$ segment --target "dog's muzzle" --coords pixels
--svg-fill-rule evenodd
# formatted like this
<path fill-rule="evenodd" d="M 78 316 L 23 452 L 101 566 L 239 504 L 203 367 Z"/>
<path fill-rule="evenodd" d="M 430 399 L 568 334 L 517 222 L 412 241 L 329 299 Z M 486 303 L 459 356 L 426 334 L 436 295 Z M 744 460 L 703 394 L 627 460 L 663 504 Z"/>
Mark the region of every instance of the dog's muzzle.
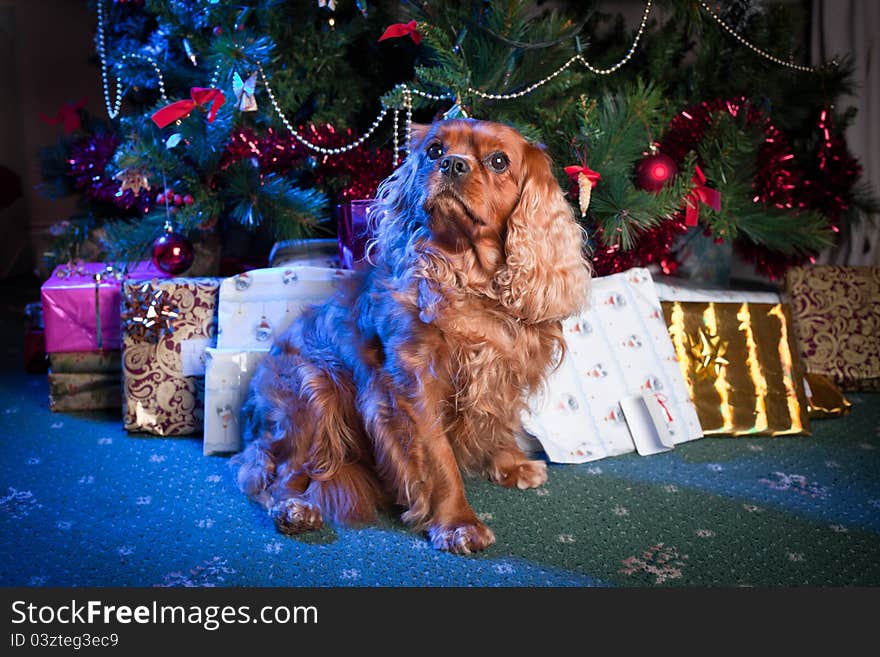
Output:
<path fill-rule="evenodd" d="M 464 178 L 470 171 L 470 166 L 464 157 L 449 155 L 440 160 L 439 169 L 442 175 L 454 180 L 458 180 Z"/>

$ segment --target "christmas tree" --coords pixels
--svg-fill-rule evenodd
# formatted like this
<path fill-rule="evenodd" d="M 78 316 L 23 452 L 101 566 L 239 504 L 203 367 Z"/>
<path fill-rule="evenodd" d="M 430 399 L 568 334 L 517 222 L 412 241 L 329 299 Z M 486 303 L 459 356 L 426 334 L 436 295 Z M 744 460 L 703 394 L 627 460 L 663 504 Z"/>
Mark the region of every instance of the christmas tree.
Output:
<path fill-rule="evenodd" d="M 509 123 L 546 146 L 588 232 L 596 272 L 605 274 L 638 264 L 653 265 L 670 274 L 678 265 L 675 249 L 685 234 L 731 245 L 765 274 L 777 275 L 792 263 L 804 262 L 832 242 L 836 229 L 874 201 L 858 184 L 860 169 L 840 136 L 853 112 L 834 103 L 848 89 L 849 65 L 845 57 L 818 67 L 807 66 L 800 38 L 806 19 L 797 5 L 740 1 L 711 6 L 702 0 L 646 2 L 635 24 L 601 11 L 601 2 L 555 4 L 553 9 L 522 0 L 427 3 L 227 1 L 99 0 L 97 45 L 104 74 L 110 122 L 79 115 L 80 124 L 44 162 L 55 191 L 79 192 L 84 200 L 82 217 L 59 231 L 68 246 L 100 226 L 107 258 L 142 258 L 167 225 L 185 239 L 238 227 L 280 239 L 333 231 L 327 221 L 333 204 L 369 195 L 405 152 L 410 123 L 460 115 Z"/>
<path fill-rule="evenodd" d="M 107 120 L 88 116 L 79 108 L 71 108 L 73 122 L 60 144 L 42 156 L 47 192 L 58 195 L 77 193 L 82 199 L 82 213 L 57 228 L 56 260 L 79 254 L 79 244 L 97 229 L 103 257 L 116 261 L 143 260 L 160 238 L 188 251 L 190 238 L 203 242 L 217 235 L 240 239 L 244 231 L 264 235 L 264 242 L 327 233 L 332 201 L 371 194 L 382 177 L 390 172 L 391 152 L 367 144 L 343 159 L 328 157 L 338 146 L 354 140 L 351 129 L 379 104 L 370 82 L 396 65 L 380 66 L 380 57 L 359 57 L 358 53 L 380 48 L 373 37 L 382 13 L 352 6 L 336 10 L 335 3 L 241 2 L 160 0 L 98 0 L 95 6 L 97 22 L 96 46 L 105 94 Z M 177 274 L 188 268 L 182 263 L 167 263 Z M 374 107 L 366 106 L 372 93 Z"/>
<path fill-rule="evenodd" d="M 789 4 L 769 6 L 745 1 L 714 8 L 702 1 L 645 3 L 640 22 L 627 27 L 621 17 L 600 13 L 597 2 L 571 6 L 568 15 L 536 10 L 532 2 L 511 1 L 460 5 L 410 4 L 411 14 L 424 34 L 425 51 L 415 71 L 414 86 L 453 100 L 452 114 L 465 110 L 473 116 L 508 122 L 544 143 L 572 181 L 572 194 L 591 237 L 594 265 L 599 273 L 611 273 L 638 264 L 654 264 L 671 274 L 678 266 L 673 250 L 677 237 L 697 226 L 716 242 L 729 241 L 764 274 L 778 275 L 790 264 L 804 262 L 831 243 L 840 223 L 876 205 L 866 190 L 858 188 L 859 167 L 840 136 L 853 110 L 833 109 L 835 99 L 848 88 L 850 66 L 846 58 L 815 68 L 796 63 L 806 56 L 797 48 L 805 17 Z M 422 94 L 409 92 L 416 105 L 428 103 Z M 388 102 L 407 103 L 399 94 Z"/>

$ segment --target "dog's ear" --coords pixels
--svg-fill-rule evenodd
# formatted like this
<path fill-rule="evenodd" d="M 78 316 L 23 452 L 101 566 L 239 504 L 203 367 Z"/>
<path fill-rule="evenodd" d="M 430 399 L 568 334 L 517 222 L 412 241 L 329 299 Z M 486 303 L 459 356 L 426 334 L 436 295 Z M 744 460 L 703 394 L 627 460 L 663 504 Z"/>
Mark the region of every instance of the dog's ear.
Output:
<path fill-rule="evenodd" d="M 575 220 L 573 211 L 552 173 L 549 157 L 537 146 L 528 143 L 524 153 L 518 204 L 508 219 L 505 246 L 505 264 L 496 275 L 494 283 L 501 303 L 513 314 L 528 323 L 562 319 L 578 311 L 586 305 L 590 275 L 590 265 L 584 257 L 584 231 Z"/>
<path fill-rule="evenodd" d="M 411 123 L 408 146 L 408 150 L 411 152 L 420 148 L 432 126 L 428 124 Z"/>

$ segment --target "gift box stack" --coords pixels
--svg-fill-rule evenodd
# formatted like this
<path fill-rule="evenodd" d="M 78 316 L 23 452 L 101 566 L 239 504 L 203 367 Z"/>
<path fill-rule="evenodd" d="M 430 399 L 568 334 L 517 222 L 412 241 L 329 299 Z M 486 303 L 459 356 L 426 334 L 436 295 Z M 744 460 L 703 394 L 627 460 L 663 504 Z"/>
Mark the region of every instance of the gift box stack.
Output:
<path fill-rule="evenodd" d="M 133 279 L 167 275 L 147 263 L 139 263 L 123 274 L 121 269 L 101 263 L 74 262 L 56 267 L 41 288 L 41 306 L 44 329 L 43 336 L 49 359 L 49 405 L 51 410 L 57 412 L 119 408 L 121 404 L 121 338 L 119 310 L 122 280 L 126 278 Z"/>
<path fill-rule="evenodd" d="M 528 435 L 521 438 L 524 447 L 541 447 L 552 462 L 584 462 L 635 451 L 644 456 L 673 449 L 676 445 L 705 436 L 809 436 L 811 419 L 844 414 L 850 406 L 834 382 L 852 381 L 852 368 L 808 367 L 817 349 L 807 347 L 803 302 L 792 303 L 775 292 L 710 289 L 685 281 L 654 281 L 649 270 L 638 268 L 593 281 L 589 307 L 563 324 L 567 350 L 561 366 L 552 373 L 544 392 L 533 399 L 522 420 Z M 275 337 L 309 304 L 325 300 L 345 271 L 313 267 L 306 260 L 226 279 L 220 289 L 218 345 L 208 351 L 204 453 L 234 452 L 241 448 L 239 412 L 255 369 Z M 347 268 L 357 267 L 365 252 L 368 201 L 348 203 L 339 210 L 339 260 Z M 837 296 L 860 299 L 855 333 L 875 342 L 867 351 L 877 355 L 877 280 L 864 275 L 847 284 L 858 289 Z M 857 378 L 867 388 L 880 374 L 871 368 L 876 361 L 866 357 Z"/>
<path fill-rule="evenodd" d="M 656 454 L 703 436 L 809 435 L 811 420 L 847 413 L 850 404 L 840 390 L 880 390 L 880 268 L 806 267 L 789 270 L 784 293 L 712 290 L 679 280 L 654 280 L 649 270 L 640 268 L 593 280 L 589 306 L 563 323 L 567 352 L 542 393 L 533 397 L 523 418 L 525 446 L 542 447 L 551 461 L 578 463 L 626 453 Z M 353 272 L 330 266 L 338 261 L 352 268 L 364 254 L 366 203 L 350 204 L 340 216 L 340 240 L 281 244 L 273 253 L 272 267 L 250 271 L 228 278 L 172 278 L 145 262 L 123 274 L 101 263 L 74 263 L 56 268 L 41 290 L 44 332 L 35 313 L 29 328 L 49 355 L 50 406 L 54 412 L 122 407 L 126 430 L 166 436 L 204 434 L 204 454 L 232 453 L 241 450 L 239 414 L 255 370 L 276 339 L 307 307 L 326 301 Z"/>
<path fill-rule="evenodd" d="M 704 436 L 808 436 L 811 420 L 839 416 L 851 407 L 840 389 L 877 389 L 880 371 L 880 269 L 808 267 L 789 271 L 784 297 L 777 292 L 710 289 L 675 279 L 653 281 L 647 269 L 637 269 L 594 280 L 588 309 L 563 323 L 568 352 L 542 395 L 533 399 L 523 425 L 553 462 L 583 462 L 634 451 L 644 455 L 672 449 L 676 444 Z"/>
<path fill-rule="evenodd" d="M 49 374 L 50 406 L 53 411 L 122 409 L 124 427 L 127 431 L 165 436 L 184 436 L 205 433 L 205 454 L 240 450 L 238 414 L 256 364 L 266 355 L 273 341 L 307 306 L 325 301 L 351 272 L 323 265 L 337 264 L 337 240 L 305 240 L 281 244 L 273 252 L 272 261 L 284 266 L 253 270 L 228 278 L 172 278 L 149 263 L 139 263 L 125 273 L 101 263 L 75 263 L 58 267 L 40 289 L 45 331 L 33 311 L 27 334 L 33 334 L 35 368 L 44 343 L 51 365 Z"/>
<path fill-rule="evenodd" d="M 268 353 L 275 339 L 309 306 L 321 303 L 330 297 L 351 272 L 333 268 L 302 265 L 298 258 L 286 265 L 251 271 L 223 280 L 219 287 L 218 316 L 219 327 L 216 347 L 207 349 L 203 451 L 207 455 L 235 452 L 241 449 L 240 409 L 246 397 L 255 368 Z"/>
<path fill-rule="evenodd" d="M 166 436 L 203 434 L 205 454 L 229 453 L 240 450 L 238 415 L 255 368 L 271 347 L 273 341 L 308 305 L 323 302 L 347 273 L 324 265 L 336 263 L 336 240 L 300 240 L 277 244 L 269 259 L 284 266 L 252 270 L 227 278 L 180 278 L 126 283 L 123 292 L 122 324 L 123 330 L 124 425 L 127 430 Z"/>

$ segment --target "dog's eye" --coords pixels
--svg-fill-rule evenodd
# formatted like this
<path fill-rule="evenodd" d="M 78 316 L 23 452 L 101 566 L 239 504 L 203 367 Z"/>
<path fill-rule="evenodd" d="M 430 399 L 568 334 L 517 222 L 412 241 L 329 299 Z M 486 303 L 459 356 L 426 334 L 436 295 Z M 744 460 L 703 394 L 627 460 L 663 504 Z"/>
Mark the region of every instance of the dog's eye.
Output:
<path fill-rule="evenodd" d="M 433 142 L 428 148 L 426 152 L 427 155 L 430 160 L 436 160 L 443 155 L 443 149 L 442 145 L 438 142 Z"/>
<path fill-rule="evenodd" d="M 489 166 L 495 173 L 502 173 L 506 171 L 509 165 L 509 158 L 503 153 L 498 152 L 491 154 L 487 160 Z"/>

